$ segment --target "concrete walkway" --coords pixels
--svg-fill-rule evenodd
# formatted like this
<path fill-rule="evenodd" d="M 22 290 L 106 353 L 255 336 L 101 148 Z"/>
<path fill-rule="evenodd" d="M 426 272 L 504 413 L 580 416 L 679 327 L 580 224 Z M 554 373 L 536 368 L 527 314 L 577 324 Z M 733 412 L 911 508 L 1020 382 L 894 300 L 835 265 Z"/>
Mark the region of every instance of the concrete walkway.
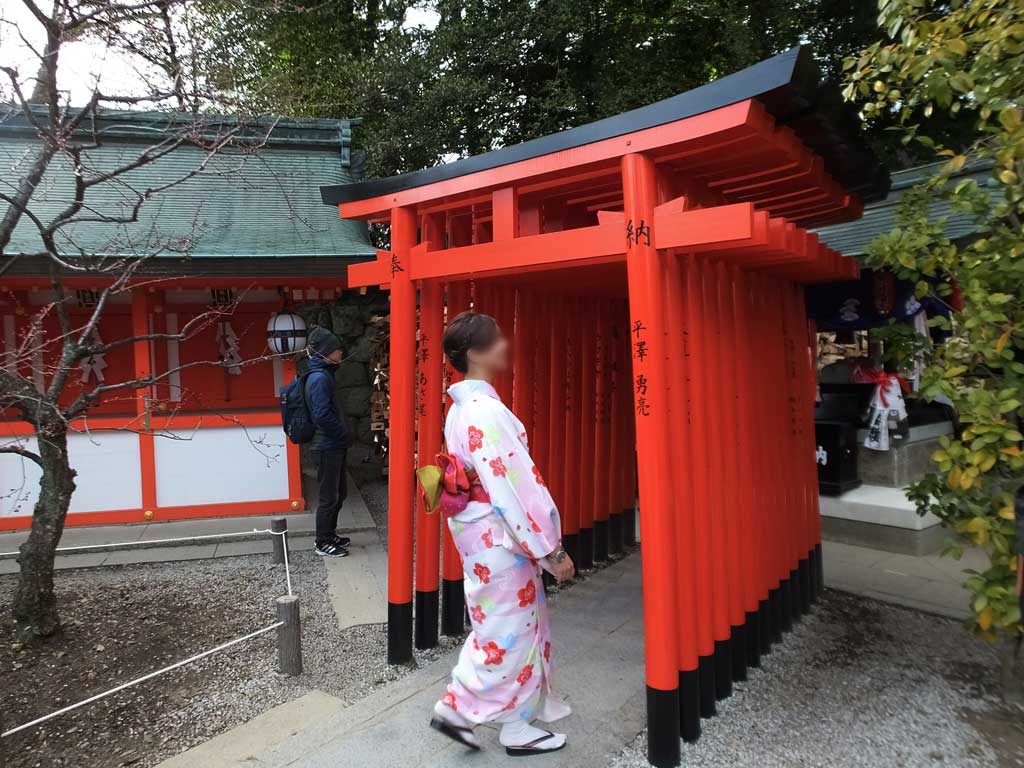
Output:
<path fill-rule="evenodd" d="M 316 691 L 266 713 L 251 722 L 161 764 L 161 768 L 333 768 L 337 766 L 458 768 L 508 765 L 508 759 L 498 742 L 495 728 L 477 729 L 486 746 L 483 752 L 471 753 L 427 728 L 430 710 L 442 692 L 458 652 L 454 651 L 347 708 L 335 698 Z M 532 758 L 531 765 L 568 767 L 601 766 L 644 728 L 645 704 L 642 618 L 639 555 L 634 555 L 585 579 L 551 599 L 560 691 L 567 695 L 575 714 L 555 726 L 569 734 L 572 747 L 552 755 Z"/>
<path fill-rule="evenodd" d="M 834 542 L 826 541 L 822 543 L 826 586 L 833 588 L 957 619 L 966 618 L 968 613 L 967 593 L 961 585 L 965 579 L 964 569 L 986 570 L 988 566 L 986 557 L 981 550 L 967 550 L 961 560 L 934 555 L 920 556 L 894 553 Z"/>
<path fill-rule="evenodd" d="M 60 543 L 61 547 L 89 546 L 97 548 L 79 552 L 58 553 L 55 566 L 60 569 L 156 562 L 169 562 L 272 552 L 272 539 L 266 533 L 220 539 L 211 539 L 196 543 L 178 542 L 167 544 L 153 543 L 158 540 L 212 535 L 269 529 L 272 516 L 232 517 L 104 526 L 66 527 Z M 349 478 L 349 492 L 339 516 L 339 529 L 348 532 L 368 531 L 375 537 L 373 520 L 355 483 Z M 17 572 L 16 552 L 28 535 L 27 531 L 0 533 L 0 574 Z M 306 541 L 314 532 L 313 513 L 304 511 L 286 514 L 292 549 L 311 545 Z M 133 546 L 111 547 L 105 545 L 130 542 Z"/>

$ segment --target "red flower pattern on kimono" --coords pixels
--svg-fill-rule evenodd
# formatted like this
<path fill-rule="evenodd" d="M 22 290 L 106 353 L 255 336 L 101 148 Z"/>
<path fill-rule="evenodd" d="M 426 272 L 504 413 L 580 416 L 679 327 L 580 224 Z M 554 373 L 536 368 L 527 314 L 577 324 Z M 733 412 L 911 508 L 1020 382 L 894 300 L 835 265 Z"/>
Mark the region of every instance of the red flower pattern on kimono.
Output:
<path fill-rule="evenodd" d="M 537 558 L 531 550 L 527 542 L 523 541 L 520 545 L 522 548 L 532 560 L 536 561 Z"/>
<path fill-rule="evenodd" d="M 494 477 L 505 477 L 507 474 L 507 469 L 505 466 L 501 457 L 498 457 L 488 462 L 493 471 Z"/>
<path fill-rule="evenodd" d="M 524 608 L 534 603 L 536 598 L 536 590 L 534 582 L 530 581 L 521 589 L 517 593 L 519 601 L 519 607 Z"/>
<path fill-rule="evenodd" d="M 501 711 L 510 711 L 516 708 L 518 704 L 518 696 L 513 696 L 513 698 L 503 707 Z"/>
<path fill-rule="evenodd" d="M 534 532 L 541 532 L 542 530 L 540 526 L 537 523 L 529 512 L 526 512 L 526 517 L 530 523 L 531 527 Z"/>
<path fill-rule="evenodd" d="M 473 620 L 478 623 L 482 623 L 485 619 L 486 615 L 482 608 L 478 605 L 472 608 L 470 612 Z"/>
<path fill-rule="evenodd" d="M 485 545 L 488 549 L 493 548 L 494 544 L 493 539 L 493 533 L 492 529 L 488 529 L 487 531 L 482 534 L 481 538 Z"/>
<path fill-rule="evenodd" d="M 535 464 L 532 469 L 536 483 L 542 486 L 545 486 L 545 483 L 538 467 Z"/>
<path fill-rule="evenodd" d="M 545 641 L 544 649 L 543 654 L 545 661 L 550 662 L 551 643 L 549 641 Z"/>
<path fill-rule="evenodd" d="M 517 677 L 517 682 L 521 685 L 525 684 L 533 675 L 533 664 L 527 664 L 522 668 Z"/>
<path fill-rule="evenodd" d="M 469 426 L 468 430 L 469 450 L 471 453 L 483 446 L 483 439 L 484 435 L 483 431 L 473 426 Z"/>
<path fill-rule="evenodd" d="M 443 704 L 453 709 L 453 710 L 457 710 L 457 704 L 456 699 L 453 693 L 449 691 L 445 693 L 441 700 Z"/>
<path fill-rule="evenodd" d="M 474 565 L 474 573 L 482 583 L 490 583 L 490 568 L 478 562 Z"/>
<path fill-rule="evenodd" d="M 487 657 L 485 661 L 485 665 L 501 665 L 505 654 L 506 650 L 497 645 L 495 641 L 490 641 L 482 647 Z"/>

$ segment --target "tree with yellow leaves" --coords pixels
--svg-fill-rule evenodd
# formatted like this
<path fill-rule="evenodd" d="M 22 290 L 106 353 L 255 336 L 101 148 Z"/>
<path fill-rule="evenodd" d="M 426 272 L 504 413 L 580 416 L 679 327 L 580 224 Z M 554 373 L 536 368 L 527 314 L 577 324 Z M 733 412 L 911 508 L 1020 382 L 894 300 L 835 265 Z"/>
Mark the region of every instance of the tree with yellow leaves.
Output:
<path fill-rule="evenodd" d="M 1017 583 L 1016 531 L 1013 496 L 1024 478 L 1024 455 L 1020 425 L 1024 395 L 1024 129 L 1021 100 L 1024 95 L 1024 2 L 1015 0 L 879 0 L 879 21 L 886 37 L 845 62 L 845 97 L 859 104 L 864 121 L 896 124 L 906 144 L 916 143 L 948 159 L 941 173 L 904 197 L 897 229 L 877 239 L 868 250 L 868 262 L 916 282 L 919 296 L 934 294 L 948 298 L 958 286 L 963 306 L 947 320 L 937 319 L 952 335 L 929 353 L 920 394 L 926 399 L 949 398 L 965 427 L 957 439 L 945 439 L 932 457 L 936 470 L 909 490 L 921 514 L 935 513 L 957 536 L 946 549 L 956 557 L 967 544 L 985 549 L 991 564 L 984 572 L 968 571 L 972 630 L 990 640 L 1021 637 L 1022 629 Z M 928 202 L 942 198 L 975 218 L 979 235 L 968 242 L 953 242 L 945 236 L 943 222 L 929 219 Z M 951 179 L 967 163 L 977 159 L 994 164 L 986 190 L 973 181 Z M 960 135 L 955 145 L 936 132 L 951 119 L 971 127 L 966 143 Z"/>

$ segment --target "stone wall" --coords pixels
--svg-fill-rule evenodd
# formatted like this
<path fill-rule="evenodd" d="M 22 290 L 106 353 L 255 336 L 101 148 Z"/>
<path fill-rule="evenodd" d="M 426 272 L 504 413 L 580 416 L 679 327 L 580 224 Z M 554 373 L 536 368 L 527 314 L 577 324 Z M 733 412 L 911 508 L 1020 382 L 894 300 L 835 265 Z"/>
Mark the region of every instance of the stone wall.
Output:
<path fill-rule="evenodd" d="M 348 453 L 349 472 L 360 482 L 379 477 L 381 472 L 380 462 L 374 451 L 370 427 L 370 395 L 372 388 L 370 361 L 374 336 L 381 332 L 372 322 L 374 318 L 388 313 L 388 294 L 372 287 L 364 294 L 354 291 L 344 291 L 329 304 L 306 304 L 296 307 L 296 311 L 305 319 L 308 328 L 317 325 L 330 328 L 343 342 L 344 359 L 336 373 L 336 395 L 339 405 L 344 409 L 354 433 Z M 304 446 L 303 466 L 308 475 L 310 463 Z M 300 372 L 306 367 L 300 359 Z"/>

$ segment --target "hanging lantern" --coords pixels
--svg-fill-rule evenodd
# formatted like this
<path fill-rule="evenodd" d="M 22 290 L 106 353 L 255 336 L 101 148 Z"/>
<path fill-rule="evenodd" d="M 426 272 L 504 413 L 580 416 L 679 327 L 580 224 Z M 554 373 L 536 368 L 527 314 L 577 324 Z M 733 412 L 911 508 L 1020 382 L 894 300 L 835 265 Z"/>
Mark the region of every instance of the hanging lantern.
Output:
<path fill-rule="evenodd" d="M 268 345 L 273 354 L 289 354 L 298 352 L 305 347 L 307 335 L 306 325 L 302 317 L 292 312 L 285 311 L 274 314 L 270 319 L 267 326 Z"/>

